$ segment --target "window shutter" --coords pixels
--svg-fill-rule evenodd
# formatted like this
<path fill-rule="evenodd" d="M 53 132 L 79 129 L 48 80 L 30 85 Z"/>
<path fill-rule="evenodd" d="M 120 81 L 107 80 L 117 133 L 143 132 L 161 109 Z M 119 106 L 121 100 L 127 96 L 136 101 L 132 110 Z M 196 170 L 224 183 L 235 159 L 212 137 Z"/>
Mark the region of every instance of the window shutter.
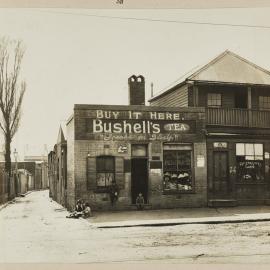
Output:
<path fill-rule="evenodd" d="M 124 169 L 124 158 L 122 157 L 116 157 L 115 160 L 115 174 L 116 184 L 118 185 L 119 189 L 123 189 L 125 188 L 125 184 Z"/>
<path fill-rule="evenodd" d="M 88 190 L 92 190 L 96 189 L 96 158 L 94 157 L 88 157 L 87 160 L 87 188 Z"/>

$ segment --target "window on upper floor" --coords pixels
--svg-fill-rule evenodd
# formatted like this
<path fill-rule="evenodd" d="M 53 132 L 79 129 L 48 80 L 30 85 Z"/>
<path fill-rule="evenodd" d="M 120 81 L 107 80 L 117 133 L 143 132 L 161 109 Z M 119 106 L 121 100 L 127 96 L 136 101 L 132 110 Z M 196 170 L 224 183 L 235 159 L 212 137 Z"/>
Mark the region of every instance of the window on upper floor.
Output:
<path fill-rule="evenodd" d="M 261 109 L 265 109 L 270 110 L 270 96 L 259 96 L 259 108 Z"/>
<path fill-rule="evenodd" d="M 220 93 L 208 93 L 207 96 L 207 106 L 210 107 L 221 107 L 221 99 L 222 97 Z"/>

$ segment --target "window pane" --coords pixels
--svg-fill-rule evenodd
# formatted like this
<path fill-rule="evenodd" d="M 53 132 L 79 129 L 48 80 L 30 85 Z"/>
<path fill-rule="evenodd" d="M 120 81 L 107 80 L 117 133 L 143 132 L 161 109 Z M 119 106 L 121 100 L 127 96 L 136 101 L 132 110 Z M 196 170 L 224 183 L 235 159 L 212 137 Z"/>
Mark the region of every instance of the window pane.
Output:
<path fill-rule="evenodd" d="M 147 156 L 147 145 L 132 145 L 132 156 L 143 157 Z"/>
<path fill-rule="evenodd" d="M 263 144 L 254 144 L 255 151 L 255 155 L 261 155 L 262 157 L 263 153 Z"/>
<path fill-rule="evenodd" d="M 245 148 L 243 143 L 237 143 L 236 146 L 236 155 L 239 156 L 244 156 L 245 154 Z"/>
<path fill-rule="evenodd" d="M 192 190 L 192 181 L 191 158 L 191 150 L 178 151 L 180 150 L 166 150 L 163 152 L 164 156 L 163 158 L 164 178 L 163 185 L 164 191 L 188 191 Z"/>
<path fill-rule="evenodd" d="M 101 172 L 105 170 L 105 164 L 104 157 L 97 157 L 96 161 L 97 171 L 101 171 Z"/>
<path fill-rule="evenodd" d="M 217 93 L 208 93 L 207 96 L 207 105 L 210 106 L 215 106 L 220 107 L 221 105 L 221 94 Z"/>
<path fill-rule="evenodd" d="M 106 185 L 106 180 L 105 173 L 97 173 L 97 186 L 101 187 L 105 187 Z"/>
<path fill-rule="evenodd" d="M 262 109 L 270 109 L 270 97 L 268 96 L 259 96 L 259 108 Z"/>
<path fill-rule="evenodd" d="M 114 158 L 112 157 L 107 157 L 105 160 L 105 170 L 108 171 L 114 171 Z"/>
<path fill-rule="evenodd" d="M 245 154 L 248 155 L 254 155 L 254 144 L 245 144 Z"/>
<path fill-rule="evenodd" d="M 97 171 L 102 172 L 110 171 L 114 171 L 114 157 L 97 157 Z"/>
<path fill-rule="evenodd" d="M 177 151 L 164 151 L 164 170 L 175 171 L 177 171 Z"/>

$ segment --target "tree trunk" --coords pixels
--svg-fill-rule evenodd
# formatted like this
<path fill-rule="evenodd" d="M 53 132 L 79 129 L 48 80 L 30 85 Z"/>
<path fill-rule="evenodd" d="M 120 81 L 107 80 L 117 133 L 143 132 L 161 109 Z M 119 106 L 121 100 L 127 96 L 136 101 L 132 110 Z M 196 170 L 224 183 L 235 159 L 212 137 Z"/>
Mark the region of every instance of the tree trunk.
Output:
<path fill-rule="evenodd" d="M 9 134 L 5 134 L 5 171 L 8 176 L 7 189 L 8 193 L 8 197 L 11 198 L 11 184 L 12 176 L 11 159 L 11 152 L 10 148 L 11 144 L 11 138 Z"/>

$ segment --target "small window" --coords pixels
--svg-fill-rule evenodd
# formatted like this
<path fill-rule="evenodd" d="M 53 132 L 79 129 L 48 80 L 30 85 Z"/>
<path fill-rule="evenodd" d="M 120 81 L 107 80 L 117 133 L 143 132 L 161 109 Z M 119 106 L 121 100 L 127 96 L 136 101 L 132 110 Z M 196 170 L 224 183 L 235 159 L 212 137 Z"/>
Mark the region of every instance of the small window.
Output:
<path fill-rule="evenodd" d="M 270 96 L 259 96 L 259 107 L 260 109 L 264 109 L 269 110 L 270 108 Z"/>
<path fill-rule="evenodd" d="M 208 93 L 207 96 L 207 106 L 212 107 L 221 107 L 221 94 L 219 93 Z"/>
<path fill-rule="evenodd" d="M 101 156 L 96 158 L 96 170 L 97 174 L 96 178 L 97 183 L 97 187 L 101 187 L 102 188 L 110 186 L 115 180 L 115 162 L 114 157 L 108 156 Z"/>
<path fill-rule="evenodd" d="M 132 156 L 135 157 L 146 157 L 147 155 L 147 145 L 141 145 L 137 144 L 139 145 L 134 144 L 133 146 L 132 144 Z"/>

